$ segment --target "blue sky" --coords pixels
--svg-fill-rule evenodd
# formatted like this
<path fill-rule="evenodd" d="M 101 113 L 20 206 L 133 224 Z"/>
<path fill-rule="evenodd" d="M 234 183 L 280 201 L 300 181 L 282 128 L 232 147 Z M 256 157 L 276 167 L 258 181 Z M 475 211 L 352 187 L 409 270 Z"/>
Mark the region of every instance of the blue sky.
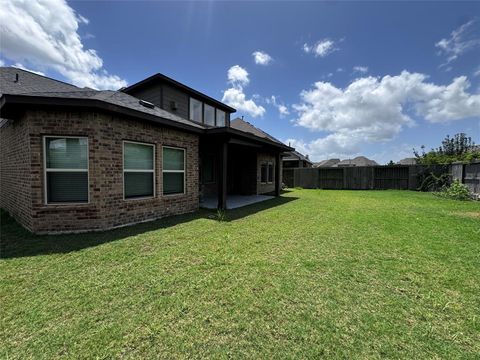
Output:
<path fill-rule="evenodd" d="M 365 154 L 381 163 L 410 156 L 412 147 L 437 146 L 446 134 L 466 132 L 480 144 L 480 2 L 361 3 L 331 2 L 191 2 L 75 1 L 50 0 L 37 2 L 7 2 L 0 21 L 0 60 L 7 65 L 17 65 L 83 86 L 113 88 L 134 83 L 156 72 L 161 72 L 237 108 L 239 115 L 285 142 L 289 142 L 316 160 L 332 157 L 346 158 Z M 252 54 L 257 51 L 262 52 L 256 61 Z"/>

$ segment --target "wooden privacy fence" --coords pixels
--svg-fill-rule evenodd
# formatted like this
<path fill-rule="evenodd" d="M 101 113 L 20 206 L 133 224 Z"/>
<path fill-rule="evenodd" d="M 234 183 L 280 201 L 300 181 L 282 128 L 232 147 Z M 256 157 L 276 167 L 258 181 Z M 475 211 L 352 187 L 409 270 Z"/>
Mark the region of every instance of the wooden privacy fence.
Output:
<path fill-rule="evenodd" d="M 458 180 L 466 185 L 472 193 L 480 194 L 480 161 L 476 161 L 469 164 L 455 163 L 451 165 L 451 172 L 453 180 Z"/>
<path fill-rule="evenodd" d="M 287 168 L 283 169 L 283 180 L 287 187 L 293 187 L 331 189 L 342 189 L 361 190 L 386 189 L 417 190 L 420 186 L 423 177 L 432 173 L 437 177 L 449 171 L 448 166 L 438 165 L 404 165 L 394 165 L 392 166 L 345 167 L 315 168 Z M 472 167 L 473 164 L 463 166 L 469 169 L 462 172 L 460 176 L 469 181 L 475 183 L 477 191 L 479 186 L 478 180 L 480 163 Z"/>

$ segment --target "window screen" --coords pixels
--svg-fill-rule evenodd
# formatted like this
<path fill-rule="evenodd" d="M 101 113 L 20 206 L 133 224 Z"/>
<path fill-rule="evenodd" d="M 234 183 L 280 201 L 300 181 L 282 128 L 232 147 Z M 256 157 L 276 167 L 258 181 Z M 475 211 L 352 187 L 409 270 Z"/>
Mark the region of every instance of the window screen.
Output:
<path fill-rule="evenodd" d="M 199 101 L 193 98 L 190 98 L 190 120 L 202 123 L 202 102 Z"/>
<path fill-rule="evenodd" d="M 205 104 L 204 107 L 204 124 L 207 125 L 211 126 L 215 126 L 215 108 L 207 104 Z"/>
<path fill-rule="evenodd" d="M 226 115 L 224 111 L 217 109 L 216 112 L 216 126 L 221 127 L 225 126 L 226 122 Z"/>
<path fill-rule="evenodd" d="M 185 180 L 185 151 L 184 149 L 168 147 L 163 147 L 163 195 L 182 194 L 185 192 L 184 186 Z"/>
<path fill-rule="evenodd" d="M 44 143 L 45 161 L 45 175 L 46 203 L 88 203 L 88 138 L 78 137 L 69 137 L 65 138 L 59 137 L 45 137 Z"/>
<path fill-rule="evenodd" d="M 123 162 L 124 166 L 124 195 L 125 199 L 139 198 L 144 197 L 150 197 L 154 196 L 154 178 L 155 174 L 154 167 L 154 145 L 130 142 L 124 142 Z"/>

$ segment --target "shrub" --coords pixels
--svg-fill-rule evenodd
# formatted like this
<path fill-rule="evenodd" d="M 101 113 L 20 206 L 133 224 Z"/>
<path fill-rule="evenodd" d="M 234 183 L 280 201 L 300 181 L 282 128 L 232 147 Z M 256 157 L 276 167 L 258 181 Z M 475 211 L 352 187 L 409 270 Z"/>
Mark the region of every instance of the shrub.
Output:
<path fill-rule="evenodd" d="M 456 180 L 448 187 L 446 187 L 438 194 L 441 196 L 447 198 L 458 200 L 467 200 L 471 199 L 471 194 L 467 186 L 463 184 L 460 181 Z"/>
<path fill-rule="evenodd" d="M 439 191 L 447 187 L 450 183 L 450 175 L 446 173 L 437 176 L 432 172 L 426 174 L 419 174 L 420 187 L 416 190 L 423 191 Z"/>

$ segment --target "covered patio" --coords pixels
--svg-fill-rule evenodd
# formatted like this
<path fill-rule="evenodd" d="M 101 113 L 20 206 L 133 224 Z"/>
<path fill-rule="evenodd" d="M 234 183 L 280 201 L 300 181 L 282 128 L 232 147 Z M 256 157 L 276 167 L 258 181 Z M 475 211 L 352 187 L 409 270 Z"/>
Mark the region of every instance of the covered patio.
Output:
<path fill-rule="evenodd" d="M 226 209 L 234 209 L 264 201 L 269 200 L 275 198 L 274 196 L 266 195 L 227 195 L 226 200 Z M 210 196 L 203 199 L 200 203 L 200 207 L 208 209 L 214 209 L 218 208 L 218 197 L 214 196 Z"/>
<path fill-rule="evenodd" d="M 217 128 L 209 129 L 209 132 L 200 138 L 199 164 L 200 174 L 199 190 L 200 194 L 200 207 L 211 209 L 233 209 L 271 199 L 280 195 L 281 185 L 281 169 L 282 163 L 281 158 L 283 153 L 292 149 L 241 119 L 232 120 L 230 127 Z"/>

